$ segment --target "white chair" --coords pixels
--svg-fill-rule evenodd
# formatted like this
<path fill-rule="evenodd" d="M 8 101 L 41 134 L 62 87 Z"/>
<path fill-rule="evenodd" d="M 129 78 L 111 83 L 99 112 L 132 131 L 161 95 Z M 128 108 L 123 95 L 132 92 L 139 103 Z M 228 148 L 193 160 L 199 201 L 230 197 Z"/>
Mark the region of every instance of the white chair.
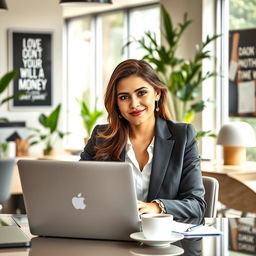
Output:
<path fill-rule="evenodd" d="M 205 189 L 205 195 L 204 197 L 207 204 L 206 210 L 205 213 L 205 217 L 216 217 L 217 213 L 217 206 L 219 191 L 219 183 L 217 179 L 216 178 L 203 176 L 203 182 Z"/>

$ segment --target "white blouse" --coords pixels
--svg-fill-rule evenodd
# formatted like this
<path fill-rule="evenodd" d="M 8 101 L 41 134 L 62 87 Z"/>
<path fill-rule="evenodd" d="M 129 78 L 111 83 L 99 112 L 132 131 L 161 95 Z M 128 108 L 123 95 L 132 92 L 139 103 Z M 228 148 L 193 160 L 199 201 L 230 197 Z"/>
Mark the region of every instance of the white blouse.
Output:
<path fill-rule="evenodd" d="M 135 156 L 135 153 L 132 146 L 130 139 L 128 137 L 128 143 L 127 141 L 126 149 L 125 162 L 128 162 L 132 164 L 133 170 L 133 174 L 135 185 L 138 200 L 146 202 L 147 197 L 148 193 L 150 178 L 152 166 L 153 153 L 154 145 L 154 137 L 147 149 L 148 155 L 149 153 L 149 158 L 147 163 L 144 167 L 142 171 L 141 171 L 137 160 Z"/>

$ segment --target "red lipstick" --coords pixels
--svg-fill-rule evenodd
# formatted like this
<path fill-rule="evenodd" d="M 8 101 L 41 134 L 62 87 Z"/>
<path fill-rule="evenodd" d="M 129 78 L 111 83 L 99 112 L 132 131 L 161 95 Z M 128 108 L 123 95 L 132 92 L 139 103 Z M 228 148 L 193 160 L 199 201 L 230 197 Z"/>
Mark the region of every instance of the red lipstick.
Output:
<path fill-rule="evenodd" d="M 130 113 L 132 116 L 138 116 L 144 111 L 142 110 L 138 111 L 134 111 Z"/>

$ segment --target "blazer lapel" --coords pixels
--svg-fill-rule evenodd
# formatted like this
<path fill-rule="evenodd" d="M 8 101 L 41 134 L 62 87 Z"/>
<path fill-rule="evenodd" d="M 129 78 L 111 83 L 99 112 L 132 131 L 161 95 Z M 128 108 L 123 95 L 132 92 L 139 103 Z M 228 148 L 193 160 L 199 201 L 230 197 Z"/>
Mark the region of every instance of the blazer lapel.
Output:
<path fill-rule="evenodd" d="M 149 202 L 155 199 L 160 189 L 162 183 L 165 176 L 171 155 L 173 146 L 175 141 L 170 139 L 172 135 L 169 129 L 165 120 L 159 117 L 157 118 L 156 127 L 156 131 L 154 147 L 154 151 L 150 181 L 148 194 L 147 199 L 148 203 Z"/>

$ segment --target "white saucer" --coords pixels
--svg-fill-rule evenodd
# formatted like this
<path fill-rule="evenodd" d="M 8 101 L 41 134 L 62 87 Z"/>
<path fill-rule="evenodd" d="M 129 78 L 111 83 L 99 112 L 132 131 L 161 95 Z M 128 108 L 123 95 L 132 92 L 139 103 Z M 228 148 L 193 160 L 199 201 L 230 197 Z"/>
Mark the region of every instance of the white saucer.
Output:
<path fill-rule="evenodd" d="M 184 238 L 184 235 L 177 233 L 172 233 L 168 239 L 164 240 L 154 240 L 146 239 L 143 234 L 143 232 L 137 232 L 135 233 L 130 234 L 130 238 L 135 239 L 133 240 L 139 241 L 147 245 L 154 246 L 162 247 L 171 245 L 169 244 L 172 243 L 173 243 Z"/>

